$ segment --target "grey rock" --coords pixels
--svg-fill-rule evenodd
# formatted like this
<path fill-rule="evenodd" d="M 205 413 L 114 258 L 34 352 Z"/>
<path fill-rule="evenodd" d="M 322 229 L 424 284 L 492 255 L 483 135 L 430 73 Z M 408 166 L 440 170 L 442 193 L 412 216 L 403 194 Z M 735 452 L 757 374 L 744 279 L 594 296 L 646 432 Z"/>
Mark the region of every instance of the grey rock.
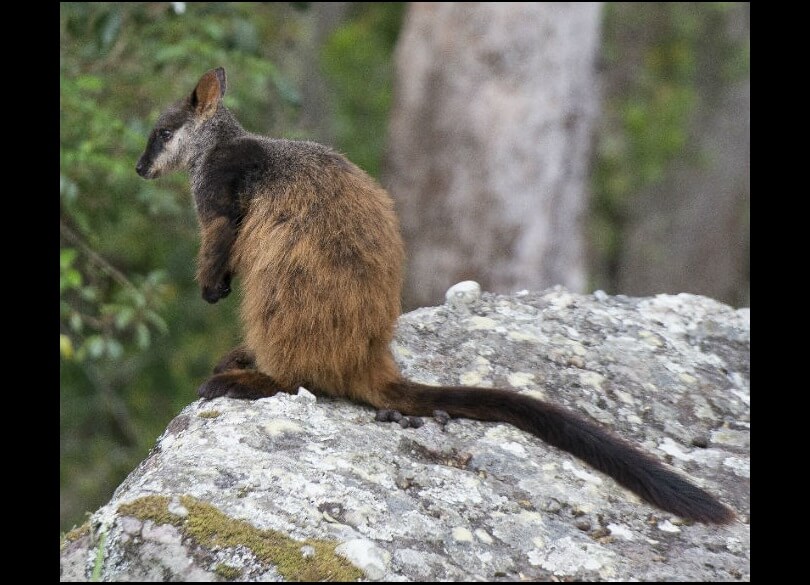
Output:
<path fill-rule="evenodd" d="M 93 560 L 95 556 L 94 542 L 89 534 L 71 542 L 67 542 L 62 545 L 60 556 L 60 580 L 64 582 L 74 582 L 87 581 L 92 572 Z"/>
<path fill-rule="evenodd" d="M 406 378 L 428 383 L 502 387 L 548 399 L 590 416 L 663 459 L 738 511 L 739 519 L 726 527 L 692 524 L 654 508 L 577 459 L 510 425 L 453 419 L 443 426 L 428 418 L 420 429 L 376 421 L 373 409 L 340 400 L 283 395 L 251 402 L 220 398 L 210 404 L 195 400 L 174 419 L 144 462 L 119 486 L 110 502 L 91 517 L 92 532 L 62 547 L 62 580 L 89 579 L 95 560 L 99 534 L 106 533 L 101 580 L 284 580 L 298 577 L 291 567 L 309 567 L 319 559 L 350 559 L 369 580 L 750 580 L 749 469 L 749 309 L 735 310 L 708 298 L 685 294 L 638 298 L 574 294 L 555 288 L 506 297 L 484 293 L 465 313 L 445 305 L 417 310 L 401 317 L 393 350 Z M 200 519 L 200 510 L 216 510 L 233 525 L 290 544 L 292 559 L 286 568 L 247 536 L 238 544 L 222 536 L 202 536 L 188 527 Z M 163 501 L 153 516 L 119 505 Z M 221 413 L 216 419 L 197 416 L 212 407 Z"/>
<path fill-rule="evenodd" d="M 379 580 L 384 579 L 391 554 L 376 545 L 374 541 L 366 539 L 353 539 L 336 547 L 336 552 L 350 560 L 354 565 L 363 570 L 364 574 L 371 580 Z"/>
<path fill-rule="evenodd" d="M 481 295 L 481 288 L 478 282 L 472 281 L 463 281 L 454 285 L 447 290 L 445 295 L 446 303 L 452 307 L 461 308 L 471 305 L 479 299 Z"/>

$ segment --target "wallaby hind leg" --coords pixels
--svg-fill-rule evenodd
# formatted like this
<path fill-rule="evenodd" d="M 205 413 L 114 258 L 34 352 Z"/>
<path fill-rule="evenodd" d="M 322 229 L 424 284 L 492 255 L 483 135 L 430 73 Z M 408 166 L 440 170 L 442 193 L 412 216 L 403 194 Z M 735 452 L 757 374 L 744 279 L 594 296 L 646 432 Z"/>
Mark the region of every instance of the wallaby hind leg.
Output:
<path fill-rule="evenodd" d="M 283 388 L 270 377 L 260 372 L 253 370 L 234 370 L 229 372 L 216 374 L 203 383 L 198 390 L 198 395 L 203 398 L 210 399 L 223 396 L 234 398 L 253 400 L 272 396 L 279 392 L 294 394 L 298 387 Z"/>
<path fill-rule="evenodd" d="M 244 345 L 240 345 L 231 350 L 230 352 L 221 358 L 213 370 L 214 375 L 234 370 L 251 370 L 256 369 L 255 354 Z"/>

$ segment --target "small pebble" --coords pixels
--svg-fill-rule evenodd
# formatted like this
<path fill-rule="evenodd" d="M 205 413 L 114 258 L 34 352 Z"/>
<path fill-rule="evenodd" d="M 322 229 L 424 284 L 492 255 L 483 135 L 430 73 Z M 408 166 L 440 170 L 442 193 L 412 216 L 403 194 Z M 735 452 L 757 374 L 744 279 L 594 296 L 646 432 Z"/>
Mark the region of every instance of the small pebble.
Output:
<path fill-rule="evenodd" d="M 708 438 L 703 435 L 699 435 L 692 438 L 691 443 L 693 446 L 701 448 L 708 448 Z"/>
<path fill-rule="evenodd" d="M 450 415 L 446 411 L 440 410 L 433 410 L 433 416 L 437 423 L 443 426 L 447 424 L 450 419 Z"/>
<path fill-rule="evenodd" d="M 584 368 L 585 363 L 582 357 L 578 356 L 572 356 L 567 359 L 567 364 L 573 367 L 580 368 Z"/>
<path fill-rule="evenodd" d="M 410 416 L 406 418 L 408 418 L 410 425 L 410 427 L 414 428 L 418 428 L 422 426 L 423 426 L 424 422 L 421 417 L 411 416 Z"/>
<path fill-rule="evenodd" d="M 395 481 L 396 484 L 399 488 L 404 490 L 409 488 L 413 483 L 413 479 L 414 478 L 402 475 L 398 475 Z"/>
<path fill-rule="evenodd" d="M 584 531 L 589 531 L 591 528 L 591 524 L 588 520 L 584 519 L 578 519 L 575 523 L 575 525 L 579 530 Z"/>
<path fill-rule="evenodd" d="M 405 417 L 400 415 L 400 419 L 398 421 L 399 425 L 404 429 L 410 427 L 410 421 L 408 417 Z"/>
<path fill-rule="evenodd" d="M 465 281 L 455 284 L 447 290 L 445 297 L 446 303 L 452 306 L 458 307 L 470 305 L 479 299 L 481 295 L 481 289 L 479 284 L 474 281 Z"/>
<path fill-rule="evenodd" d="M 601 527 L 595 530 L 591 533 L 591 537 L 596 539 L 601 538 L 609 537 L 611 535 L 611 531 L 607 528 Z"/>

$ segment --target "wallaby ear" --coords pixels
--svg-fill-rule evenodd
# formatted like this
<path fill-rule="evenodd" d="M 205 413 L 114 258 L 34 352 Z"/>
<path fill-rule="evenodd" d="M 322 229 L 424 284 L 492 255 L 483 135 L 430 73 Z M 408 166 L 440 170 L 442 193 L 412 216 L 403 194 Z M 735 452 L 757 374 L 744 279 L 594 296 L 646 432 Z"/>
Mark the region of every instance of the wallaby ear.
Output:
<path fill-rule="evenodd" d="M 222 67 L 217 67 L 214 71 L 217 76 L 220 86 L 220 97 L 223 97 L 225 95 L 227 84 L 225 69 Z"/>
<path fill-rule="evenodd" d="M 226 81 L 224 69 L 220 67 L 206 72 L 201 78 L 189 98 L 189 103 L 198 115 L 206 118 L 211 116 L 216 110 L 218 104 L 224 94 Z"/>

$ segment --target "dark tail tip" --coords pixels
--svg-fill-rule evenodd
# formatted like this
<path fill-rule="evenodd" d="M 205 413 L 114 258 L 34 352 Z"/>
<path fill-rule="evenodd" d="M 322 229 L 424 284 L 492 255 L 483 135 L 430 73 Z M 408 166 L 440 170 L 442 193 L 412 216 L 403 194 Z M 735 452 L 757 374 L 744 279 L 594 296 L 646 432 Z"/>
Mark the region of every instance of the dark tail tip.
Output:
<path fill-rule="evenodd" d="M 697 499 L 689 499 L 684 508 L 679 505 L 675 505 L 657 504 L 663 509 L 671 512 L 681 517 L 704 523 L 721 525 L 729 523 L 736 519 L 736 513 L 730 508 L 721 503 L 707 493 L 703 491 L 704 497 Z"/>
<path fill-rule="evenodd" d="M 609 438 L 604 432 L 603 441 L 608 456 L 604 457 L 604 451 L 600 456 L 582 457 L 587 461 L 614 478 L 622 485 L 657 507 L 683 518 L 705 523 L 718 524 L 728 524 L 736 518 L 736 513 L 710 493 L 691 482 L 650 455 L 643 452 L 619 438 Z"/>
<path fill-rule="evenodd" d="M 682 517 L 704 523 L 719 524 L 728 524 L 736 518 L 736 514 L 732 509 L 718 501 L 714 496 L 665 468 L 661 467 L 653 474 L 658 476 L 653 482 L 644 482 L 644 487 L 639 486 L 643 496 L 649 495 L 649 501 L 663 509 Z"/>
<path fill-rule="evenodd" d="M 730 523 L 735 520 L 737 516 L 735 512 L 731 509 L 721 504 L 719 509 L 717 513 L 707 518 L 708 519 L 704 521 L 719 524 L 726 524 Z"/>

